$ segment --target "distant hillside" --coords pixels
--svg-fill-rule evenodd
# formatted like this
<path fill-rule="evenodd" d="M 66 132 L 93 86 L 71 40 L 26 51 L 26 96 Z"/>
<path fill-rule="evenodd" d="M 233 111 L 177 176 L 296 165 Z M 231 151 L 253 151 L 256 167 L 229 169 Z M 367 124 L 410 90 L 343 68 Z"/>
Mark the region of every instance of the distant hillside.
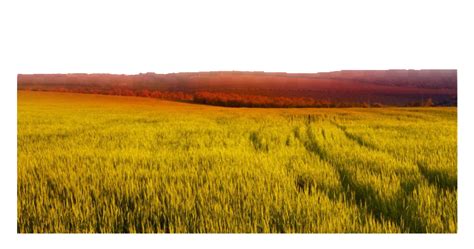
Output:
<path fill-rule="evenodd" d="M 305 74 L 272 73 L 258 72 L 206 72 L 161 74 L 149 73 L 134 75 L 93 74 L 46 74 L 18 75 L 18 89 L 52 91 L 62 91 L 122 95 L 134 95 L 229 106 L 288 107 L 327 106 L 331 107 L 346 106 L 365 106 L 382 105 L 397 106 L 434 105 L 449 106 L 457 104 L 457 70 L 345 70 L 336 72 Z"/>
<path fill-rule="evenodd" d="M 323 73 L 318 74 L 319 76 L 334 79 L 344 79 L 355 80 L 361 82 L 374 83 L 374 84 L 398 86 L 409 87 L 432 88 L 439 88 L 456 89 L 457 85 L 457 70 L 344 70 L 335 72 Z"/>

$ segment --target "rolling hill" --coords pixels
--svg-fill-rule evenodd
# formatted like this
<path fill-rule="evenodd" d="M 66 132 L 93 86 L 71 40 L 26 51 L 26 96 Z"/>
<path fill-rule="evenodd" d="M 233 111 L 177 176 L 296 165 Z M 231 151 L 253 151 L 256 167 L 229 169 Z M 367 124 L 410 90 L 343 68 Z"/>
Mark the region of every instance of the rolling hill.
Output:
<path fill-rule="evenodd" d="M 95 93 L 114 95 L 134 95 L 208 104 L 229 106 L 268 107 L 338 107 L 361 106 L 419 106 L 424 105 L 453 106 L 457 105 L 457 70 L 345 70 L 340 71 L 321 73 L 294 73 L 242 72 L 237 71 L 180 73 L 161 74 L 149 73 L 134 75 L 96 74 L 18 74 L 18 90 L 28 90 Z"/>

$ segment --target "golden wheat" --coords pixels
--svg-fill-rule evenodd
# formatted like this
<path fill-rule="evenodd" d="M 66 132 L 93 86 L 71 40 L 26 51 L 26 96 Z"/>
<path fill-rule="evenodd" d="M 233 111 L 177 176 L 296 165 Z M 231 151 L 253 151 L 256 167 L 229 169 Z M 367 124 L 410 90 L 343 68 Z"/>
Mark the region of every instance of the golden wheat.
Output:
<path fill-rule="evenodd" d="M 18 233 L 93 232 L 118 233 L 126 232 L 217 233 L 251 232 L 328 233 L 351 232 L 361 233 L 434 232 L 457 232 L 457 108 L 254 109 L 216 107 L 169 102 L 146 98 L 18 91 Z"/>

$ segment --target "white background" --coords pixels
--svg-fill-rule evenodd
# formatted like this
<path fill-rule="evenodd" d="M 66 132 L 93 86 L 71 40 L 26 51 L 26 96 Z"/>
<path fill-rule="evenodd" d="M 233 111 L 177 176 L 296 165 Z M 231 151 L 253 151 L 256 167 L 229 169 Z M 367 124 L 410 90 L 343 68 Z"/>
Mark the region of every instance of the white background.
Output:
<path fill-rule="evenodd" d="M 174 246 L 236 247 L 253 246 L 261 248 L 306 246 L 384 248 L 415 247 L 431 248 L 464 247 L 473 245 L 473 158 L 473 104 L 471 100 L 473 92 L 473 16 L 474 8 L 466 1 L 340 1 L 336 0 L 328 1 L 150 1 L 20 1 L 0 1 L 0 58 L 2 115 L 1 142 L 2 147 L 0 213 L 2 245 L 12 243 L 15 247 L 82 248 L 89 246 L 113 247 Z M 311 72 L 351 69 L 458 69 L 459 117 L 458 234 L 452 235 L 49 235 L 16 235 L 16 74 L 21 73 L 118 73 L 203 71 L 224 70 Z"/>

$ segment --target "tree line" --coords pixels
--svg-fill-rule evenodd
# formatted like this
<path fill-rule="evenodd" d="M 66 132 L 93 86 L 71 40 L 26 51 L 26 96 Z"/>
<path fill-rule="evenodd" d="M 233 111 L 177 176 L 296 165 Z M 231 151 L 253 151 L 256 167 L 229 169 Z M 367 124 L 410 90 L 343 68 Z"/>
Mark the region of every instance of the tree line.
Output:
<path fill-rule="evenodd" d="M 107 95 L 144 97 L 160 99 L 218 106 L 235 107 L 249 107 L 272 108 L 293 108 L 316 107 L 326 108 L 343 107 L 360 107 L 367 108 L 372 107 L 374 108 L 386 106 L 377 102 L 372 103 L 364 102 L 345 102 L 326 100 L 318 100 L 313 98 L 303 97 L 277 97 L 261 95 L 257 95 L 217 92 L 201 91 L 193 93 L 180 91 L 164 91 L 141 89 L 119 88 L 121 87 L 105 89 L 83 87 L 71 88 L 60 87 L 56 88 L 27 87 L 23 87 L 18 90 L 43 91 L 66 92 L 76 93 L 95 94 Z M 429 98 L 424 101 L 416 102 L 411 102 L 405 106 L 437 106 L 430 97 Z"/>

